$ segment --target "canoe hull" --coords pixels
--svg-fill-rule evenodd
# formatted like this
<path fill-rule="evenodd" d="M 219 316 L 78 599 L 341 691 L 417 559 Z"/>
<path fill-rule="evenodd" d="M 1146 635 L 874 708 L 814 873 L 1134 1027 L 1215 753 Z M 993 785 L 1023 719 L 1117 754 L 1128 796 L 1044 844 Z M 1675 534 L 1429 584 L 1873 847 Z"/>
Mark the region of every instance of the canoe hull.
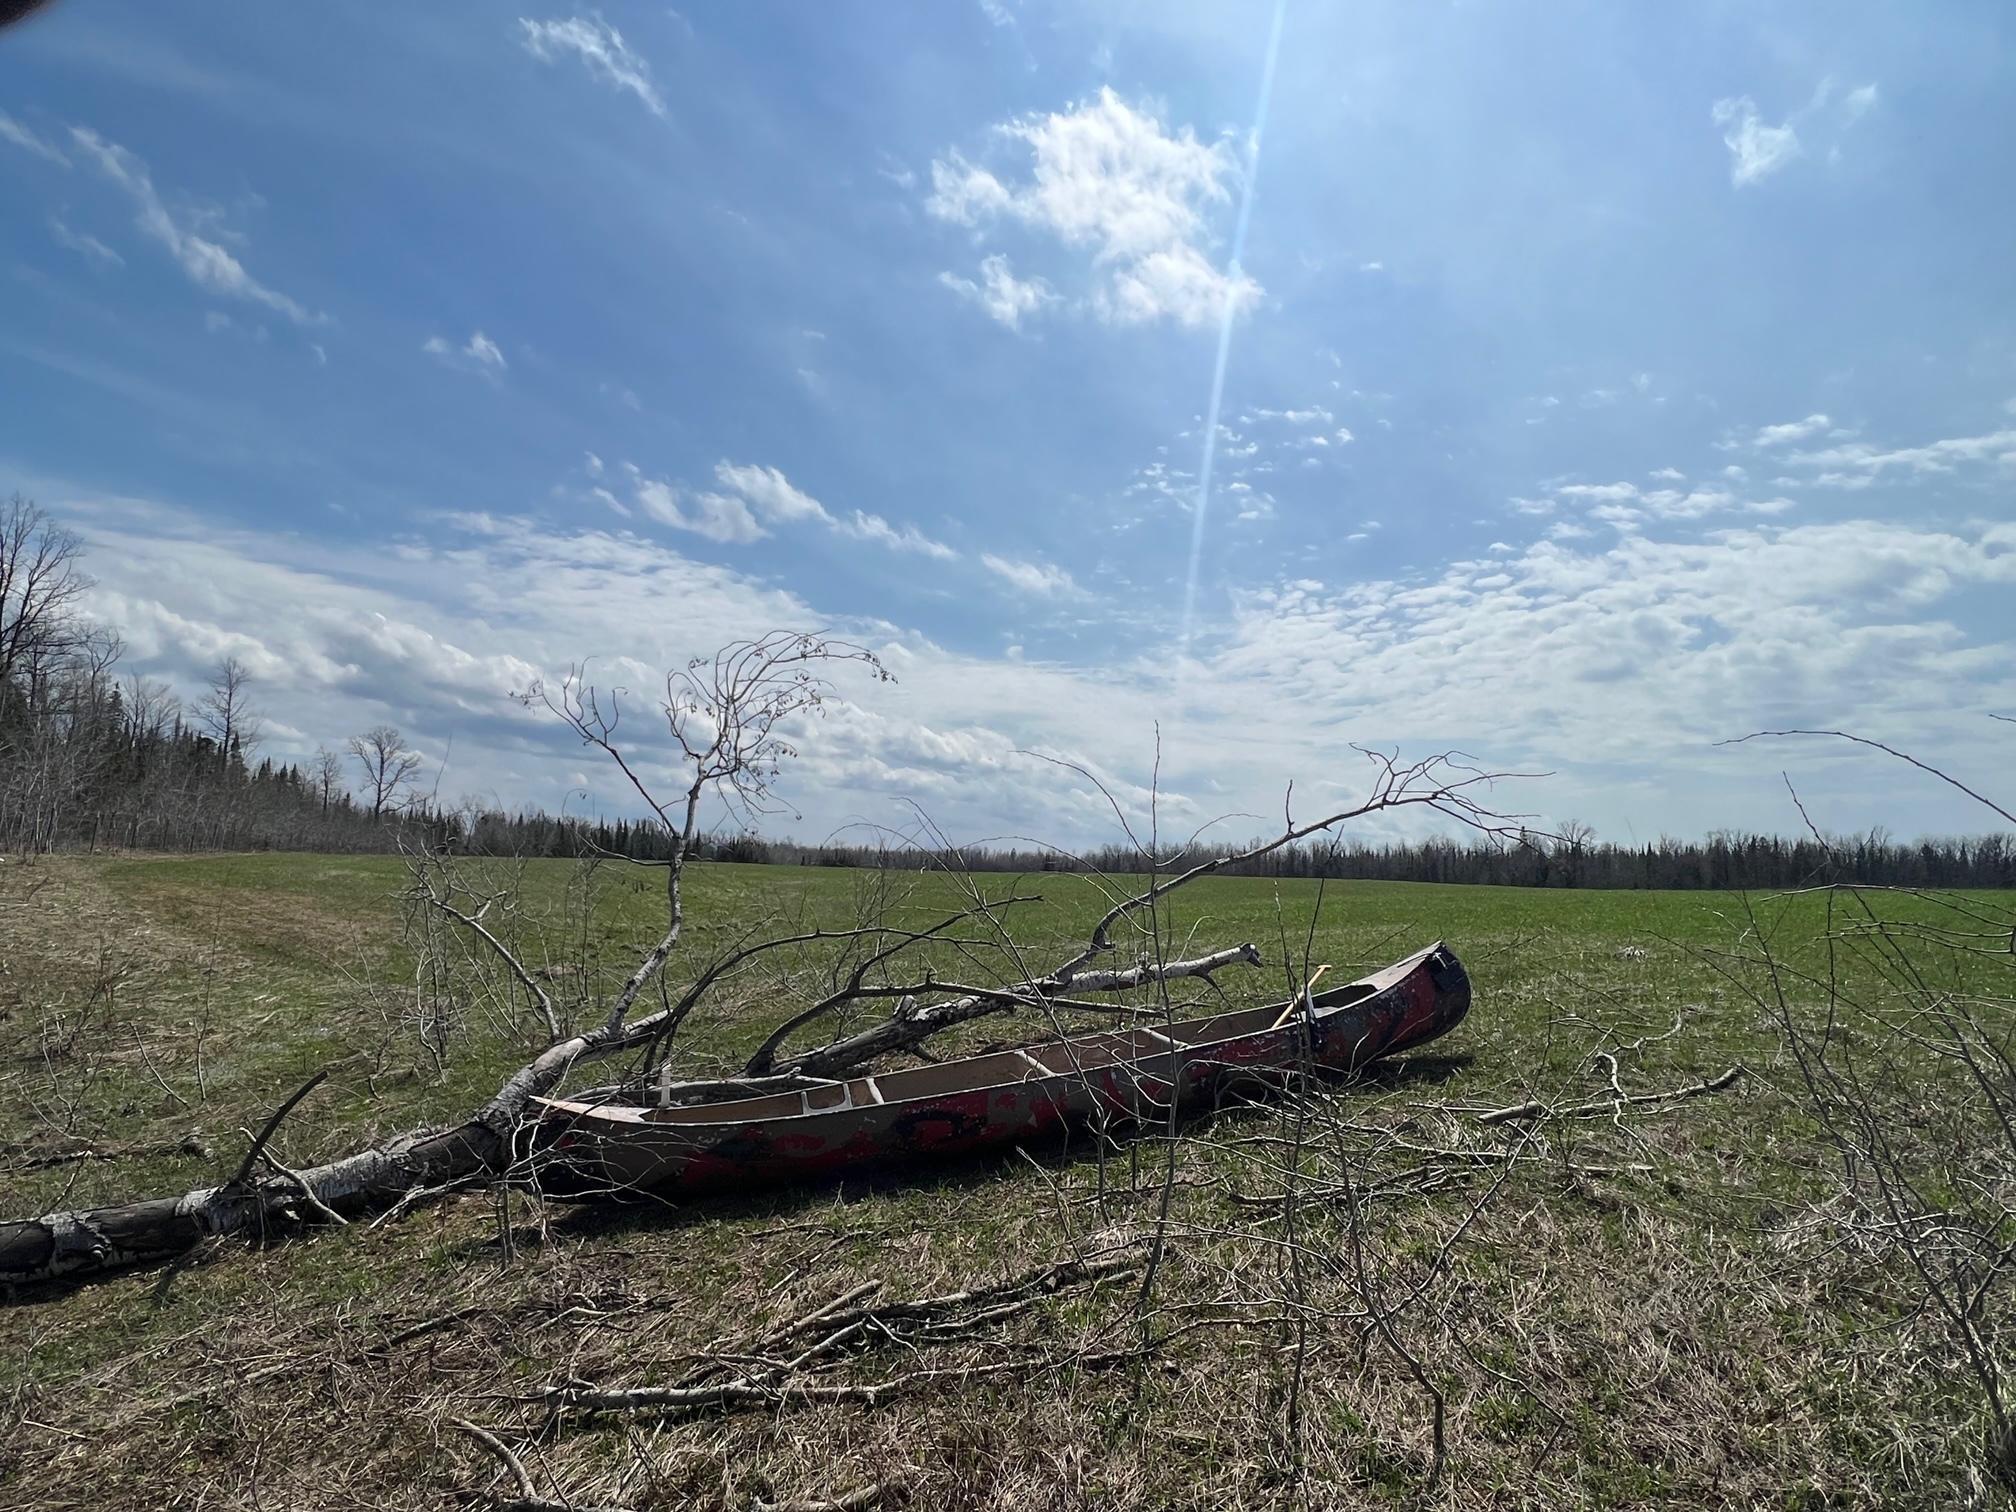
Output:
<path fill-rule="evenodd" d="M 787 1115 L 777 1116 L 782 1096 L 698 1109 L 663 1110 L 552 1099 L 542 1101 L 532 1143 L 543 1184 L 563 1195 L 697 1195 L 830 1177 L 884 1164 L 981 1153 L 1050 1140 L 1075 1127 L 1161 1122 L 1215 1104 L 1224 1098 L 1264 1090 L 1298 1074 L 1348 1075 L 1381 1057 L 1426 1043 L 1461 1022 L 1471 1004 L 1468 977 L 1455 955 L 1439 943 L 1361 982 L 1316 995 L 1312 1006 L 1280 1005 L 1167 1026 L 1170 1036 L 1151 1030 L 1084 1036 L 1022 1051 L 1001 1052 L 834 1086 L 835 1105 L 821 1107 L 805 1096 Z M 964 1074 L 982 1084 L 944 1086 Z"/>

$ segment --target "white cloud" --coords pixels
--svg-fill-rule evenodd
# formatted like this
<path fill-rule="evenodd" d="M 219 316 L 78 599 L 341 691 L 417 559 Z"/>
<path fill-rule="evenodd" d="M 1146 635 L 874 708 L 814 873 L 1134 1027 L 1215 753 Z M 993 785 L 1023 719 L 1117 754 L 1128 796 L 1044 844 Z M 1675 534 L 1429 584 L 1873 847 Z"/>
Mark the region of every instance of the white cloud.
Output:
<path fill-rule="evenodd" d="M 1808 141 L 1799 134 L 1805 130 L 1829 163 L 1839 162 L 1844 133 L 1875 106 L 1880 95 L 1874 82 L 1850 90 L 1836 101 L 1833 79 L 1823 77 L 1808 105 L 1788 116 L 1781 126 L 1767 125 L 1754 101 L 1746 95 L 1716 101 L 1710 116 L 1724 131 L 1724 141 L 1732 155 L 1731 182 L 1739 187 L 1762 181 L 1807 153 Z"/>
<path fill-rule="evenodd" d="M 1228 304 L 1237 312 L 1251 306 L 1259 298 L 1260 287 L 1244 275 L 1221 273 L 1198 248 L 1186 244 L 1158 249 L 1137 260 L 1116 267 L 1099 305 L 1102 316 L 1114 324 L 1139 324 L 1169 317 L 1186 326 L 1201 326 L 1221 317 Z"/>
<path fill-rule="evenodd" d="M 890 549 L 922 555 L 938 560 L 955 560 L 959 554 L 954 548 L 925 536 L 913 526 L 895 527 L 879 515 L 855 510 L 849 518 L 834 520 L 834 528 L 840 533 L 885 546 Z"/>
<path fill-rule="evenodd" d="M 152 181 L 144 161 L 123 147 L 108 141 L 87 127 L 72 127 L 72 139 L 111 180 L 125 190 L 138 206 L 137 223 L 141 230 L 167 249 L 190 279 L 206 289 L 263 305 L 302 325 L 325 324 L 327 317 L 311 312 L 294 299 L 257 281 L 231 251 L 187 226 L 168 210 Z"/>
<path fill-rule="evenodd" d="M 716 465 L 715 474 L 718 481 L 744 498 L 759 514 L 772 523 L 812 520 L 831 525 L 832 517 L 820 502 L 796 487 L 777 469 L 753 464 L 739 465 L 725 460 Z"/>
<path fill-rule="evenodd" d="M 660 480 L 643 479 L 635 485 L 636 505 L 651 519 L 673 528 L 688 531 L 722 544 L 746 544 L 765 537 L 768 533 L 757 521 L 746 502 L 738 497 L 703 491 L 697 493 L 682 491 Z"/>
<path fill-rule="evenodd" d="M 746 544 L 770 536 L 775 528 L 804 524 L 816 525 L 843 537 L 941 561 L 957 560 L 959 552 L 910 526 L 898 526 L 879 515 L 858 509 L 838 515 L 773 467 L 722 460 L 713 471 L 719 490 L 686 490 L 666 481 L 649 478 L 632 464 L 624 464 L 636 508 L 655 522 L 725 544 Z M 589 493 L 622 515 L 630 509 L 607 488 L 595 487 Z M 598 455 L 587 453 L 587 475 L 600 478 L 606 469 Z"/>
<path fill-rule="evenodd" d="M 1803 441 L 1827 431 L 1832 425 L 1830 417 L 1823 413 L 1814 413 L 1801 420 L 1762 427 L 1755 433 L 1754 443 L 1760 447 Z"/>
<path fill-rule="evenodd" d="M 1052 596 L 1076 593 L 1077 587 L 1068 571 L 1051 564 L 1004 558 L 990 553 L 982 555 L 982 562 L 990 570 L 1021 591 L 1035 595 Z"/>
<path fill-rule="evenodd" d="M 1110 809 L 1087 781 L 1027 751 L 1042 748 L 1094 771 L 1134 814 L 1145 810 L 1153 745 L 1154 696 L 1121 673 L 1062 669 L 1030 656 L 962 656 L 880 619 L 842 616 L 743 573 L 700 562 L 628 531 L 560 530 L 531 521 L 475 515 L 429 520 L 394 551 L 243 530 L 137 501 L 92 502 L 55 489 L 52 502 L 86 537 L 99 583 L 91 608 L 127 629 L 131 667 L 193 691 L 217 656 L 236 653 L 252 669 L 277 756 L 294 757 L 379 721 L 395 722 L 425 748 L 455 747 L 444 790 L 618 815 L 637 808 L 615 769 L 584 765 L 562 728 L 519 708 L 508 695 L 586 658 L 600 686 L 631 688 L 635 713 L 667 671 L 752 631 L 821 627 L 876 649 L 900 681 L 881 685 L 843 671 L 837 698 L 790 733 L 803 754 L 785 770 L 781 791 L 811 817 L 772 826 L 811 838 L 862 815 L 900 825 L 914 799 L 958 835 L 981 838 L 1039 819 L 1044 839 L 1076 845 L 1113 838 Z M 625 720 L 629 752 L 648 781 L 679 784 L 679 769 L 642 721 Z M 1164 770 L 1164 813 L 1194 825 L 1199 809 Z M 1113 724 L 1088 732 L 1081 711 L 1097 707 Z"/>
<path fill-rule="evenodd" d="M 1048 283 L 1040 277 L 1024 280 L 1015 278 L 1006 255 L 992 254 L 983 259 L 980 265 L 981 284 L 945 271 L 938 275 L 940 283 L 980 306 L 991 318 L 1011 329 L 1019 329 L 1023 317 L 1034 313 L 1057 298 Z"/>
<path fill-rule="evenodd" d="M 308 732 L 278 757 L 386 719 L 437 750 L 454 731 L 456 760 L 446 788 L 559 807 L 585 777 L 591 811 L 633 813 L 632 802 L 554 729 L 511 705 L 507 692 L 589 656 L 602 683 L 648 691 L 668 669 L 755 629 L 826 625 L 883 653 L 898 683 L 844 688 L 825 720 L 807 726 L 784 791 L 811 816 L 805 838 L 855 815 L 892 818 L 902 797 L 923 802 L 962 839 L 1031 827 L 1066 843 L 1112 836 L 1096 793 L 1016 749 L 1041 747 L 1088 763 L 1139 813 L 1160 722 L 1169 809 L 1277 813 L 1284 781 L 1298 776 L 1297 809 L 1355 785 L 1331 760 L 1344 739 L 1420 752 L 1458 746 L 1492 765 L 1562 770 L 1561 778 L 1493 793 L 1502 807 L 1550 809 L 1570 801 L 1605 829 L 1784 823 L 1779 756 L 1712 751 L 1707 742 L 1773 724 L 1825 720 L 1939 749 L 1956 770 L 1995 770 L 2007 751 L 1975 711 L 2016 706 L 2016 646 L 1960 630 L 1945 614 L 1970 591 L 2016 589 L 2016 525 L 1950 531 L 1866 520 L 1794 527 L 1755 525 L 1677 541 L 1628 534 L 1601 545 L 1494 543 L 1489 555 L 1430 576 L 1383 579 L 1284 570 L 1281 586 L 1238 595 L 1232 620 L 1180 661 L 1151 636 L 1131 663 L 1100 642 L 1078 667 L 1046 659 L 1016 634 L 1022 657 L 956 654 L 886 620 L 846 615 L 749 575 L 694 560 L 647 536 L 510 519 L 416 517 L 399 543 L 314 539 L 44 486 L 37 492 L 90 543 L 94 610 L 127 630 L 132 668 L 194 688 L 206 664 L 231 651 L 254 668 L 261 705 L 278 724 Z M 1828 798 L 1823 771 L 1799 780 L 1825 824 L 1888 823 L 1930 831 L 1972 823 L 1963 811 L 1912 810 L 1862 777 Z M 638 722 L 637 751 L 655 781 L 674 775 Z"/>
<path fill-rule="evenodd" d="M 2016 469 L 2016 429 L 2004 429 L 1973 436 L 1941 439 L 1920 446 L 1886 449 L 1864 442 L 1848 442 L 1829 448 L 1794 452 L 1786 459 L 1788 464 L 1828 470 L 1813 480 L 1821 485 L 1853 488 L 1865 486 L 1890 469 L 1917 475 L 1948 474 L 1965 465 L 1993 463 L 2003 469 Z"/>
<path fill-rule="evenodd" d="M 508 370 L 508 364 L 500 347 L 478 329 L 459 347 L 439 335 L 433 336 L 423 343 L 422 350 L 451 366 L 462 367 L 493 378 Z"/>
<path fill-rule="evenodd" d="M 589 72 L 614 88 L 631 93 L 656 116 L 664 117 L 667 109 L 652 80 L 648 62 L 629 48 L 619 32 L 599 15 L 540 22 L 520 17 L 521 42 L 527 51 L 543 62 L 553 62 L 569 52 L 578 57 Z"/>
<path fill-rule="evenodd" d="M 1626 534 L 1596 550 L 1549 541 L 1449 568 L 1439 580 L 1364 582 L 1320 599 L 1273 590 L 1243 597 L 1233 644 L 1211 667 L 1213 689 L 1265 691 L 1315 728 L 1348 717 L 1354 730 L 1413 728 L 1416 740 L 1459 742 L 1490 736 L 1499 758 L 1603 762 L 1682 773 L 1709 741 L 1781 721 L 1823 720 L 1932 737 L 1930 725 L 1951 730 L 1957 711 L 2007 703 L 2016 690 L 2016 657 L 2008 646 L 1975 645 L 1936 611 L 1946 597 L 1967 586 L 2016 586 L 2016 526 L 1992 526 L 1961 533 L 1865 520 L 1793 527 L 1757 525 L 1679 541 Z M 1408 707 L 1426 698 L 1447 716 L 1409 719 Z M 1339 666 L 1353 669 L 1347 684 L 1333 676 Z"/>
<path fill-rule="evenodd" d="M 1803 151 L 1791 120 L 1778 127 L 1765 124 L 1753 100 L 1746 96 L 1717 100 L 1711 112 L 1713 121 L 1724 128 L 1724 141 L 1732 156 L 1731 182 L 1738 187 L 1756 183 L 1785 167 Z"/>
<path fill-rule="evenodd" d="M 1775 515 L 1795 507 L 1787 498 L 1753 499 L 1742 497 L 1726 488 L 1664 488 L 1647 490 L 1626 481 L 1603 484 L 1565 484 L 1552 487 L 1553 500 L 1512 499 L 1514 510 L 1526 514 L 1548 514 L 1557 500 L 1585 507 L 1590 517 L 1621 529 L 1632 529 L 1645 520 L 1694 520 L 1721 513 Z"/>
<path fill-rule="evenodd" d="M 1234 157 L 1226 145 L 1201 143 L 1187 126 L 1172 135 L 1152 110 L 1130 105 L 1109 88 L 1063 112 L 1018 118 L 997 128 L 997 136 L 1027 146 L 1030 160 L 1027 180 L 1010 185 L 989 168 L 972 163 L 956 150 L 932 162 L 927 211 L 937 218 L 976 229 L 1010 219 L 1092 252 L 1092 308 L 1101 318 L 1120 325 L 1170 319 L 1191 326 L 1216 320 L 1225 309 L 1248 309 L 1262 295 L 1259 285 L 1241 271 L 1219 268 L 1205 252 L 1206 212 L 1230 199 L 1227 184 L 1237 173 Z"/>
<path fill-rule="evenodd" d="M 71 166 L 69 158 L 57 147 L 4 111 L 0 111 L 0 138 L 34 155 L 67 168 Z"/>
<path fill-rule="evenodd" d="M 89 261 L 103 267 L 124 266 L 124 257 L 95 236 L 72 229 L 60 217 L 51 215 L 48 225 L 52 236 L 58 244 L 83 256 Z"/>

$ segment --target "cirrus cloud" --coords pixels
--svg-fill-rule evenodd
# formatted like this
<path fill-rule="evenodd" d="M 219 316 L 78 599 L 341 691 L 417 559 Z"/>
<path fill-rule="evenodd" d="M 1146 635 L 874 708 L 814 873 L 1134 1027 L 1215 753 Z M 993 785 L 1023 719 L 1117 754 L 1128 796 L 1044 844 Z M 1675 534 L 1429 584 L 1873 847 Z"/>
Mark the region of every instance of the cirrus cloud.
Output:
<path fill-rule="evenodd" d="M 208 290 L 262 305 L 301 325 L 327 324 L 327 318 L 256 279 L 230 250 L 192 228 L 187 217 L 172 213 L 155 187 L 146 163 L 135 154 L 84 126 L 71 128 L 72 141 L 105 176 L 128 194 L 138 208 L 137 224 L 144 233 L 167 249 L 191 281 Z"/>
<path fill-rule="evenodd" d="M 655 116 L 666 116 L 666 106 L 653 81 L 647 61 L 629 47 L 618 30 L 596 13 L 562 20 L 519 19 L 521 46 L 541 62 L 553 63 L 570 54 L 579 59 L 589 73 L 611 87 L 634 96 Z"/>

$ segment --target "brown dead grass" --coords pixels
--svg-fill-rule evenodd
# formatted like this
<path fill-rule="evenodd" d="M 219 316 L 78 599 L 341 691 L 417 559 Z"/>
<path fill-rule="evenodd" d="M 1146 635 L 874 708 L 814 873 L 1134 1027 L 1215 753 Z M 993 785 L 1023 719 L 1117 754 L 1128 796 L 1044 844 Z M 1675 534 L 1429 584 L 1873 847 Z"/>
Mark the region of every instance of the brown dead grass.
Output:
<path fill-rule="evenodd" d="M 182 1268 L 16 1299 L 0 1316 L 0 1507 L 447 1508 L 513 1496 L 497 1461 L 449 1423 L 480 1423 L 518 1451 L 542 1498 L 645 1509 L 745 1509 L 881 1486 L 886 1507 L 971 1509 L 1716 1506 L 1936 1508 L 2008 1505 L 1978 1467 L 1982 1417 L 1962 1364 L 1889 1257 L 1846 1239 L 1830 1213 L 1827 1165 L 1786 1100 L 1786 1074 L 1748 1009 L 1688 990 L 1690 1031 L 1619 1059 L 1633 1091 L 1681 1085 L 1742 1058 L 1750 1070 L 1731 1090 L 1636 1116 L 1484 1128 L 1470 1108 L 1601 1096 L 1592 1018 L 1661 1030 L 1673 1009 L 1645 963 L 1592 949 L 1567 981 L 1557 959 L 1480 1008 L 1479 1030 L 1450 1048 L 1473 1057 L 1274 1107 L 1231 1110 L 1175 1140 L 1070 1152 L 680 1208 L 576 1209 L 519 1195 L 472 1194 L 309 1240 L 216 1250 Z M 949 1373 L 879 1404 L 804 1401 L 659 1416 L 552 1412 L 537 1394 L 572 1380 L 619 1388 L 667 1383 L 866 1282 L 890 1298 L 931 1296 L 1128 1244 L 1153 1230 L 1171 1157 L 1169 1254 L 1144 1315 L 1132 1281 L 1072 1289 L 964 1337 L 932 1343 L 895 1328 L 811 1364 L 803 1379 L 864 1385 L 927 1369 Z M 204 986 L 249 1024 L 300 940 L 269 956 L 231 921 L 224 948 L 180 905 L 167 922 L 75 869 L 41 915 L 0 913 L 12 1013 L 69 1014 L 108 942 L 155 976 L 140 1019 L 172 1081 L 187 1088 L 186 1047 L 173 1039 Z M 367 1090 L 286 1137 L 303 1154 L 410 1115 L 411 1087 L 373 1102 Z M 245 1066 L 200 1111 L 210 1125 L 249 1118 L 284 1080 L 284 1058 Z M 1407 1362 L 1367 1323 L 1368 1295 L 1447 1402 L 1447 1469 L 1430 1485 L 1429 1403 Z M 92 1168 L 95 1191 L 219 1162 Z M 10 1175 L 8 1206 L 49 1191 L 47 1173 Z M 120 1137 L 177 1126 L 145 1111 Z M 1516 925 L 1475 954 L 1522 949 Z M 14 1067 L 14 1095 L 40 1072 Z"/>

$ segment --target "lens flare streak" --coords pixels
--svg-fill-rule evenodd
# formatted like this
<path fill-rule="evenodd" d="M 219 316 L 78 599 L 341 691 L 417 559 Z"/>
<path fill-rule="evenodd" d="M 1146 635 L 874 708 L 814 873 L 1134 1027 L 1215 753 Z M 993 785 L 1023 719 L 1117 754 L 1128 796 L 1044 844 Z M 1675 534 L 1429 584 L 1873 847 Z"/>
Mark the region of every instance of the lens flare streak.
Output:
<path fill-rule="evenodd" d="M 1197 501 L 1194 511 L 1179 644 L 1181 655 L 1187 657 L 1194 624 L 1196 600 L 1210 499 L 1221 409 L 1254 194 L 1261 142 L 1270 102 L 1285 17 L 1286 0 L 1276 0 L 1254 123 L 1248 138 L 1246 162 L 1223 305 L 1205 425 Z"/>

